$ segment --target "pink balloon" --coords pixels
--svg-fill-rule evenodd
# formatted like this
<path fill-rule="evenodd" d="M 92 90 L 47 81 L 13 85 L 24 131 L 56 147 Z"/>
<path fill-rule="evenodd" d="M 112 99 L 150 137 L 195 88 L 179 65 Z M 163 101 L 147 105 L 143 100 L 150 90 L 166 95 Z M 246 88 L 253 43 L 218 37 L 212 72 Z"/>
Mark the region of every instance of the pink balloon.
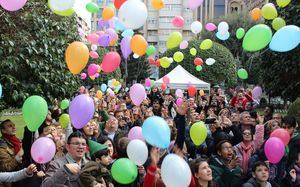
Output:
<path fill-rule="evenodd" d="M 96 78 L 100 77 L 99 76 L 99 73 L 95 73 L 94 76 Z"/>
<path fill-rule="evenodd" d="M 184 18 L 181 16 L 176 16 L 172 19 L 172 23 L 174 27 L 182 28 L 184 25 Z"/>
<path fill-rule="evenodd" d="M 170 80 L 168 76 L 164 76 L 163 79 L 163 83 L 168 84 L 170 83 Z"/>
<path fill-rule="evenodd" d="M 89 76 L 91 76 L 95 75 L 98 71 L 98 65 L 93 63 L 94 64 L 90 64 L 88 67 L 88 70 L 87 71 Z"/>
<path fill-rule="evenodd" d="M 270 137 L 276 137 L 280 139 L 284 144 L 285 146 L 289 143 L 290 139 L 290 135 L 287 130 L 283 129 L 284 128 L 280 128 L 275 130 L 271 133 Z"/>
<path fill-rule="evenodd" d="M 218 28 L 217 27 L 214 23 L 213 23 L 207 23 L 205 26 L 206 30 L 209 31 L 213 31 Z"/>
<path fill-rule="evenodd" d="M 8 11 L 16 11 L 22 8 L 23 8 L 27 1 L 28 0 L 1 0 L 0 3 L 3 8 Z"/>
<path fill-rule="evenodd" d="M 96 31 L 96 34 L 100 37 L 104 34 L 106 33 L 103 31 Z"/>
<path fill-rule="evenodd" d="M 150 87 L 151 85 L 151 79 L 147 78 L 146 80 L 145 78 L 145 85 L 146 87 Z"/>
<path fill-rule="evenodd" d="M 144 141 L 144 138 L 142 134 L 142 128 L 138 126 L 134 126 L 136 127 L 131 128 L 128 134 L 128 138 L 131 140 L 138 139 L 142 141 Z"/>
<path fill-rule="evenodd" d="M 90 51 L 89 54 L 91 58 L 95 59 L 99 58 L 99 57 L 98 53 L 94 51 Z"/>
<path fill-rule="evenodd" d="M 183 99 L 182 98 L 178 98 L 176 101 L 176 104 L 177 106 L 181 106 L 183 102 Z"/>
<path fill-rule="evenodd" d="M 42 138 L 38 138 L 32 145 L 31 150 L 31 156 L 35 162 L 39 163 L 40 164 L 44 164 L 50 161 L 51 161 L 54 156 L 56 151 L 56 147 L 53 140 L 49 138 L 45 137 L 40 137 Z"/>
<path fill-rule="evenodd" d="M 254 99 L 258 99 L 262 94 L 262 88 L 259 86 L 258 86 L 254 87 L 254 89 L 252 91 L 252 96 Z"/>
<path fill-rule="evenodd" d="M 88 35 L 87 38 L 88 41 L 93 44 L 98 44 L 99 36 L 97 34 L 93 33 L 92 33 Z"/>
<path fill-rule="evenodd" d="M 279 162 L 282 158 L 284 154 L 284 144 L 279 138 L 275 137 L 270 137 L 266 142 L 264 147 L 264 151 L 267 158 L 270 162 L 271 163 L 275 164 Z"/>
<path fill-rule="evenodd" d="M 180 49 L 186 49 L 188 46 L 188 42 L 185 40 L 183 40 L 180 44 Z"/>
<path fill-rule="evenodd" d="M 81 79 L 84 80 L 87 76 L 87 74 L 85 73 L 81 73 Z"/>
<path fill-rule="evenodd" d="M 108 53 L 107 53 L 104 57 L 102 61 L 101 68 L 103 72 L 109 73 L 114 71 L 119 67 L 121 60 L 121 59 L 120 55 L 116 52 L 110 52 Z"/>
<path fill-rule="evenodd" d="M 195 9 L 200 6 L 203 2 L 203 0 L 188 0 L 188 7 L 191 9 Z"/>
<path fill-rule="evenodd" d="M 146 97 L 146 93 L 145 89 L 142 84 L 137 83 L 135 84 L 134 85 L 130 87 L 130 91 L 129 94 L 132 101 L 136 106 L 139 106 Z"/>
<path fill-rule="evenodd" d="M 183 93 L 181 89 L 178 89 L 175 91 L 175 95 L 179 98 L 183 98 Z"/>

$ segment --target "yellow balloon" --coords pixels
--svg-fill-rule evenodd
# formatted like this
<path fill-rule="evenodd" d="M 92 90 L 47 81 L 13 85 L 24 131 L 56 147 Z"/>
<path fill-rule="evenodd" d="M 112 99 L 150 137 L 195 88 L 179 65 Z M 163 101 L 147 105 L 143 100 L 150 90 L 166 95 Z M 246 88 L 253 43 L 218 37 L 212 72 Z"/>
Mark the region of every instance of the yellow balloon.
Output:
<path fill-rule="evenodd" d="M 138 34 L 133 36 L 130 42 L 130 47 L 134 53 L 138 54 L 140 56 L 144 55 L 146 52 L 147 44 L 147 40 L 146 42 L 145 38 L 141 35 Z"/>
<path fill-rule="evenodd" d="M 97 98 L 101 99 L 103 95 L 103 94 L 99 89 L 96 93 Z"/>
<path fill-rule="evenodd" d="M 101 66 L 98 65 L 97 73 L 100 73 L 101 71 Z"/>
<path fill-rule="evenodd" d="M 182 62 L 182 61 L 184 58 L 184 54 L 182 52 L 178 51 L 174 53 L 173 58 L 176 62 Z"/>
<path fill-rule="evenodd" d="M 109 19 L 113 18 L 114 14 L 114 9 L 110 7 L 105 7 L 103 10 L 102 15 L 102 19 L 106 21 L 111 20 Z"/>
<path fill-rule="evenodd" d="M 68 114 L 62 114 L 59 118 L 59 124 L 60 124 L 62 128 L 66 128 L 68 125 L 69 123 L 70 125 L 70 118 Z"/>
<path fill-rule="evenodd" d="M 159 10 L 164 7 L 164 1 L 162 0 L 152 0 L 151 3 L 153 9 L 158 10 Z"/>
<path fill-rule="evenodd" d="M 287 25 L 286 24 L 285 20 L 279 17 L 275 18 L 272 22 L 272 27 L 275 29 L 273 30 L 278 30 L 283 27 Z"/>
<path fill-rule="evenodd" d="M 267 4 L 263 6 L 261 10 L 262 14 L 263 17 L 268 20 L 272 20 L 276 18 L 278 15 L 277 11 L 275 7 L 272 3 L 267 3 Z"/>
<path fill-rule="evenodd" d="M 200 49 L 205 50 L 210 49 L 211 48 L 213 44 L 212 40 L 208 39 L 206 39 L 202 41 L 200 45 Z"/>
<path fill-rule="evenodd" d="M 119 85 L 118 80 L 117 82 L 116 80 L 112 82 L 113 86 L 117 87 Z"/>
<path fill-rule="evenodd" d="M 279 7 L 284 7 L 288 5 L 291 1 L 292 0 L 276 0 L 277 3 Z"/>
<path fill-rule="evenodd" d="M 91 76 L 89 76 L 91 80 L 95 80 L 95 76 L 93 75 Z"/>
<path fill-rule="evenodd" d="M 172 32 L 168 38 L 167 42 L 166 44 L 168 49 L 171 49 L 176 47 L 179 46 L 183 38 L 182 39 L 182 34 L 179 32 Z"/>
<path fill-rule="evenodd" d="M 203 90 L 201 89 L 199 92 L 200 96 L 204 96 L 205 94 Z"/>
<path fill-rule="evenodd" d="M 74 75 L 78 74 L 84 69 L 88 62 L 89 58 L 89 50 L 87 46 L 85 44 L 81 42 L 75 41 L 68 46 L 66 51 L 65 54 L 65 58 L 67 65 L 69 69 Z"/>
<path fill-rule="evenodd" d="M 190 130 L 190 136 L 194 144 L 197 145 L 197 146 L 202 144 L 205 140 L 207 136 L 207 130 L 204 123 L 202 122 L 198 122 L 194 124 L 193 124 Z"/>
<path fill-rule="evenodd" d="M 170 65 L 171 64 L 168 57 L 164 57 L 160 59 L 160 63 L 161 67 L 166 68 L 168 68 Z"/>

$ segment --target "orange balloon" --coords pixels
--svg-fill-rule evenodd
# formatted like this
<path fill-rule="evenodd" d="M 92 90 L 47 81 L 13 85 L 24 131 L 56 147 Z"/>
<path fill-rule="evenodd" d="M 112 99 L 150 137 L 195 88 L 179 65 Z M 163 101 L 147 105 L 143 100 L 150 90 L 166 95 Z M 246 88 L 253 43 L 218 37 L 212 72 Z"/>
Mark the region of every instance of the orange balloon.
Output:
<path fill-rule="evenodd" d="M 102 13 L 102 19 L 106 21 L 110 20 L 114 15 L 114 9 L 110 7 L 105 7 Z"/>
<path fill-rule="evenodd" d="M 188 87 L 188 94 L 190 97 L 194 97 L 196 93 L 196 91 L 197 91 L 195 86 L 193 85 L 192 85 Z"/>
<path fill-rule="evenodd" d="M 153 9 L 158 10 L 159 10 L 164 7 L 164 1 L 162 0 L 152 0 L 151 4 Z"/>
<path fill-rule="evenodd" d="M 111 41 L 109 44 L 109 46 L 114 46 L 117 42 L 119 38 L 118 39 L 118 35 L 116 35 L 116 37 L 112 40 Z"/>
<path fill-rule="evenodd" d="M 65 58 L 67 65 L 67 66 L 71 72 L 72 73 L 75 75 L 78 74 L 84 69 L 88 62 L 89 58 L 89 50 L 87 46 L 83 43 L 81 42 L 75 41 L 68 46 L 65 53 Z"/>
<path fill-rule="evenodd" d="M 144 55 L 146 52 L 147 44 L 147 40 L 146 42 L 145 38 L 141 35 L 138 34 L 133 36 L 130 43 L 130 47 L 134 53 L 138 54 L 140 56 Z"/>
<path fill-rule="evenodd" d="M 250 13 L 253 20 L 256 21 L 260 20 L 261 16 L 261 10 L 259 8 L 255 8 L 250 12 L 252 13 Z"/>

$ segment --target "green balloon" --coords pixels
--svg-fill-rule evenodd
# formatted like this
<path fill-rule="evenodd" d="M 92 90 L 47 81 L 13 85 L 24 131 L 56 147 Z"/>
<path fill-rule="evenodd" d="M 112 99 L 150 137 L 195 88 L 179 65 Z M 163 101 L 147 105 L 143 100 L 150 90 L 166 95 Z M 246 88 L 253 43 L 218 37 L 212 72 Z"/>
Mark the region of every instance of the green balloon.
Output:
<path fill-rule="evenodd" d="M 248 77 L 248 73 L 245 69 L 241 68 L 242 69 L 239 69 L 237 73 L 239 78 L 242 79 L 247 79 Z"/>
<path fill-rule="evenodd" d="M 155 53 L 156 50 L 154 46 L 152 45 L 150 45 L 146 50 L 146 54 L 149 56 Z"/>
<path fill-rule="evenodd" d="M 190 54 L 193 56 L 194 56 L 198 53 L 197 52 L 196 48 L 191 48 L 190 50 Z"/>
<path fill-rule="evenodd" d="M 151 88 L 155 85 L 155 81 L 153 80 L 151 80 Z"/>
<path fill-rule="evenodd" d="M 47 103 L 42 97 L 34 95 L 35 96 L 31 96 L 25 100 L 25 101 L 22 108 L 23 118 L 29 130 L 33 132 L 37 130 L 44 121 L 45 120 L 48 113 L 48 107 Z"/>
<path fill-rule="evenodd" d="M 238 30 L 237 28 L 236 35 L 237 39 L 239 39 L 243 38 L 243 37 L 245 34 L 245 30 L 243 28 L 239 28 Z"/>
<path fill-rule="evenodd" d="M 168 38 L 167 43 L 166 42 L 167 49 L 171 49 L 176 47 L 179 46 L 183 38 L 182 39 L 182 34 L 179 32 L 172 32 Z"/>
<path fill-rule="evenodd" d="M 88 12 L 93 13 L 95 13 L 99 11 L 99 8 L 97 4 L 92 2 L 90 2 L 86 4 L 86 8 Z"/>
<path fill-rule="evenodd" d="M 66 128 L 68 125 L 69 123 L 70 125 L 70 118 L 68 114 L 62 114 L 59 118 L 59 122 L 62 128 Z"/>
<path fill-rule="evenodd" d="M 196 67 L 196 71 L 201 71 L 202 70 L 202 66 L 201 65 L 197 65 Z"/>
<path fill-rule="evenodd" d="M 264 24 L 258 24 L 249 29 L 246 33 L 244 38 L 243 39 L 243 43 L 242 45 L 244 50 L 252 52 L 258 51 L 264 48 L 268 45 L 272 38 L 272 32 L 269 26 L 268 26 Z"/>
<path fill-rule="evenodd" d="M 134 164 L 135 163 L 127 158 L 120 158 L 114 162 L 111 168 L 111 173 L 114 180 L 121 184 L 129 184 L 133 182 L 136 178 L 138 173 L 137 172 L 137 166 Z"/>
<path fill-rule="evenodd" d="M 182 62 L 182 61 L 184 58 L 184 54 L 182 52 L 178 51 L 174 53 L 173 57 L 174 61 L 178 62 Z"/>
<path fill-rule="evenodd" d="M 68 108 L 69 106 L 69 100 L 68 99 L 64 99 L 63 101 L 62 99 L 61 105 L 61 109 L 63 109 L 63 110 Z"/>
<path fill-rule="evenodd" d="M 283 27 L 287 25 L 286 24 L 285 20 L 279 17 L 275 18 L 272 22 L 272 26 L 274 30 L 278 30 Z"/>

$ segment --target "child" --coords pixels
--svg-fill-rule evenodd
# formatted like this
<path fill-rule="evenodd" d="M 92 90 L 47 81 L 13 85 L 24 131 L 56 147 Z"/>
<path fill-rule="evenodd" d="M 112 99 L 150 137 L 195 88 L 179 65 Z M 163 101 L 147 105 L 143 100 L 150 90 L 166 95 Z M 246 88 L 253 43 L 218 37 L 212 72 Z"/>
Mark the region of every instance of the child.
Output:
<path fill-rule="evenodd" d="M 90 140 L 89 139 L 89 144 L 91 159 L 92 161 L 88 162 L 82 169 L 80 175 L 80 182 L 81 186 L 87 187 L 102 186 L 109 186 L 109 187 L 113 186 L 111 182 L 111 178 L 109 170 L 107 168 L 108 165 L 110 165 L 112 159 L 109 155 L 109 152 L 106 145 L 100 144 L 94 141 Z"/>

